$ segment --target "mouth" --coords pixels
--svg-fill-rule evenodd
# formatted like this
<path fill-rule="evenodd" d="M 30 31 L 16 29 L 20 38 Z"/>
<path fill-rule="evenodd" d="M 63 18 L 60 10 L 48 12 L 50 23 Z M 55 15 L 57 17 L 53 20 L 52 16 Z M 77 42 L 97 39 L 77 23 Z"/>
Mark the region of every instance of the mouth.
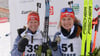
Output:
<path fill-rule="evenodd" d="M 63 26 L 67 27 L 71 26 L 71 24 L 66 24 Z"/>
<path fill-rule="evenodd" d="M 34 29 L 34 27 L 30 27 L 33 29 Z"/>
<path fill-rule="evenodd" d="M 31 29 L 36 29 L 36 27 L 31 27 Z"/>

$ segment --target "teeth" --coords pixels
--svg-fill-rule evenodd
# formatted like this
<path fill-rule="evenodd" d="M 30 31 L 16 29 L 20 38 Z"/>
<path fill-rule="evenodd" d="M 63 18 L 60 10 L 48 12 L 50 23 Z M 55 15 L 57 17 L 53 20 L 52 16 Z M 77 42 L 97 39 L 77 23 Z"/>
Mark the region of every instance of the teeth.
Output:
<path fill-rule="evenodd" d="M 63 26 L 68 27 L 72 25 L 70 24 L 68 24 Z"/>
<path fill-rule="evenodd" d="M 32 28 L 34 28 L 33 26 Z"/>
<path fill-rule="evenodd" d="M 68 23 L 67 25 L 63 25 L 65 26 L 69 26 Z"/>

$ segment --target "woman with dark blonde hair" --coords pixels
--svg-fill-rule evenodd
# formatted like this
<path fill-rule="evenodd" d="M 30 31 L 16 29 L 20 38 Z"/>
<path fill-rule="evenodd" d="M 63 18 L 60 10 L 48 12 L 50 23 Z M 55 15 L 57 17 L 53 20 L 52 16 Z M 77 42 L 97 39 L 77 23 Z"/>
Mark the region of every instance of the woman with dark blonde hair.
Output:
<path fill-rule="evenodd" d="M 36 56 L 36 52 L 34 51 L 38 50 L 38 48 L 41 44 L 42 46 L 42 35 L 39 29 L 38 29 L 40 24 L 40 20 L 39 15 L 37 12 L 33 11 L 29 13 L 27 19 L 27 27 L 25 28 L 18 29 L 18 35 L 15 41 L 13 48 L 11 52 L 11 56 Z"/>
<path fill-rule="evenodd" d="M 72 8 L 63 8 L 61 11 L 60 20 L 59 25 L 60 31 L 55 34 L 54 39 L 54 44 L 53 42 L 52 47 L 53 51 L 52 52 L 53 56 L 79 56 L 81 53 L 81 39 L 82 35 L 81 37 L 82 27 L 79 20 L 77 19 L 76 18 L 74 12 Z"/>

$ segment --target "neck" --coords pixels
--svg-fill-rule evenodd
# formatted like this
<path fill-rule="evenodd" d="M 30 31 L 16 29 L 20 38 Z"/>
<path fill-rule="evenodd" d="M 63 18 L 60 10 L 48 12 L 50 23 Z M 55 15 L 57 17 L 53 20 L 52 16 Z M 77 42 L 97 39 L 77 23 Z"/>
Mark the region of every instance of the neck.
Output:
<path fill-rule="evenodd" d="M 66 30 L 69 32 L 72 30 L 70 29 Z"/>
<path fill-rule="evenodd" d="M 36 32 L 35 30 L 34 32 L 32 31 L 28 28 L 29 31 L 33 34 L 37 33 Z"/>
<path fill-rule="evenodd" d="M 70 33 L 71 29 L 67 30 L 62 27 L 61 28 L 61 32 L 62 32 L 64 36 L 68 36 Z"/>

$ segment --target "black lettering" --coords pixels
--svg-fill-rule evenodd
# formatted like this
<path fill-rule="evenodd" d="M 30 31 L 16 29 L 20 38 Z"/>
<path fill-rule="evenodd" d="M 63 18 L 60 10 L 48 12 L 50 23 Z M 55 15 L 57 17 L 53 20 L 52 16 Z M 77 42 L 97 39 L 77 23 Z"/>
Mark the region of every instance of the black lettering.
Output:
<path fill-rule="evenodd" d="M 67 52 L 68 50 L 69 47 L 70 49 L 70 51 L 73 52 L 74 51 L 73 46 L 73 44 L 71 42 L 69 45 L 65 44 L 62 44 L 62 50 L 63 52 Z"/>
<path fill-rule="evenodd" d="M 28 11 L 22 11 L 21 14 L 27 14 L 32 11 L 30 10 Z"/>
<path fill-rule="evenodd" d="M 92 10 L 91 6 L 89 6 L 89 12 L 88 23 L 88 27 L 89 25 L 88 29 L 88 33 L 91 34 L 91 30 L 92 24 L 92 20 L 91 16 L 92 16 L 91 10 Z"/>
<path fill-rule="evenodd" d="M 76 54 L 74 53 L 66 53 L 68 54 L 63 54 L 63 56 L 76 56 Z"/>
<path fill-rule="evenodd" d="M 38 50 L 38 46 L 40 45 L 35 45 L 34 48 L 36 50 Z"/>
<path fill-rule="evenodd" d="M 62 44 L 62 51 L 65 52 L 67 51 L 67 46 L 66 48 L 67 44 Z"/>
<path fill-rule="evenodd" d="M 87 16 L 87 7 L 84 7 L 84 14 L 83 23 L 83 27 L 82 31 L 83 29 L 83 34 L 86 34 L 86 28 L 87 18 L 86 20 Z"/>
<path fill-rule="evenodd" d="M 67 47 L 70 47 L 70 51 L 73 52 L 73 44 L 72 43 Z"/>
<path fill-rule="evenodd" d="M 24 55 L 27 56 L 37 56 L 34 54 L 26 54 L 28 55 Z"/>
<path fill-rule="evenodd" d="M 26 51 L 28 52 L 32 52 L 33 50 L 33 46 L 32 45 L 28 45 L 26 46 L 30 48 Z"/>

